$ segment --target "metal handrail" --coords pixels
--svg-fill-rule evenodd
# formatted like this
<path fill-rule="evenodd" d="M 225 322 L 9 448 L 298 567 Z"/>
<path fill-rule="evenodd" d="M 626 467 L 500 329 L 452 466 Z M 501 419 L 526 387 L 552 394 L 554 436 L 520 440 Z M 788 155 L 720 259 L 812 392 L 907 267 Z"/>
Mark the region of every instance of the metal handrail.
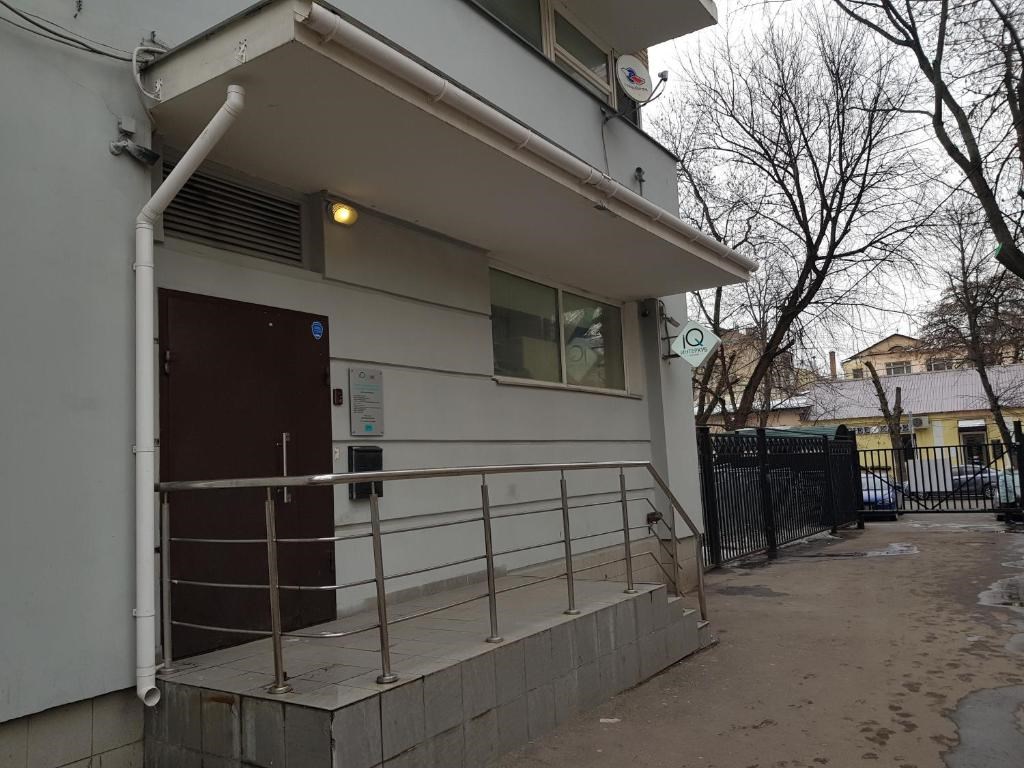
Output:
<path fill-rule="evenodd" d="M 677 511 L 695 539 L 697 594 L 701 618 L 707 619 L 701 533 L 653 465 L 646 461 L 605 461 L 597 462 L 497 465 L 339 473 L 316 475 L 163 482 L 156 484 L 156 490 L 163 495 L 161 532 L 164 662 L 161 669 L 165 673 L 174 671 L 171 644 L 171 626 L 272 637 L 273 642 L 275 679 L 268 692 L 283 693 L 290 691 L 284 668 L 282 637 L 339 637 L 377 629 L 380 636 L 382 670 L 377 682 L 385 684 L 398 680 L 391 668 L 387 626 L 485 598 L 489 600 L 490 632 L 486 642 L 502 643 L 498 628 L 497 595 L 554 579 L 566 578 L 568 602 L 566 614 L 576 614 L 571 526 L 565 472 L 616 469 L 619 476 L 618 500 L 622 514 L 622 528 L 576 537 L 576 541 L 622 533 L 627 593 L 635 593 L 631 531 L 650 526 L 629 526 L 625 469 L 645 469 L 669 502 L 671 511 L 666 522 L 673 545 L 667 549 L 659 536 L 659 542 L 673 560 L 671 577 L 659 560 L 650 553 L 672 585 L 676 594 L 680 594 L 681 575 L 675 520 Z M 365 534 L 304 538 L 277 538 L 273 489 L 350 484 L 370 484 L 370 532 Z M 382 531 L 376 483 L 385 481 L 480 476 L 481 514 L 468 519 Z M 265 538 L 233 539 L 209 539 L 170 536 L 170 493 L 239 488 L 265 488 Z M 295 586 L 279 583 L 277 545 L 283 543 L 333 542 L 371 537 L 373 542 L 374 577 L 338 585 Z M 342 632 L 307 633 L 281 631 L 280 590 L 337 590 L 375 584 L 378 623 Z M 215 587 L 269 590 L 271 630 L 236 629 L 172 620 L 170 609 L 171 584 L 189 584 Z M 203 582 L 171 578 L 169 563 L 171 542 L 258 543 L 267 545 L 268 583 L 259 585 Z M 388 621 L 385 581 L 481 560 L 486 562 L 487 593 Z M 483 522 L 484 555 L 388 575 L 384 575 L 382 537 L 388 534 Z M 558 471 L 560 476 L 560 507 L 499 515 L 491 515 L 487 476 Z M 493 519 L 561 510 L 562 539 L 495 552 L 491 526 Z M 496 587 L 494 559 L 502 555 L 563 544 L 565 571 L 500 590 Z M 577 569 L 582 571 L 613 564 L 617 560 Z"/>
<path fill-rule="evenodd" d="M 276 477 L 223 479 L 192 481 L 168 481 L 155 484 L 158 492 L 223 489 L 312 486 L 333 485 L 382 481 L 520 473 L 603 469 L 648 468 L 652 471 L 655 481 L 660 483 L 660 478 L 649 461 L 624 461 L 497 465 L 374 471 Z"/>

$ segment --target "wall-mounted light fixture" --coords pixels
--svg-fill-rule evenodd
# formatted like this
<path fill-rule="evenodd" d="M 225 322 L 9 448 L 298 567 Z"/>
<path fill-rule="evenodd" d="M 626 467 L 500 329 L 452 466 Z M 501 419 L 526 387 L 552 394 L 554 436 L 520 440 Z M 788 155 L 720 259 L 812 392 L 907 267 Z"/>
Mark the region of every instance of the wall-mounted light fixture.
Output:
<path fill-rule="evenodd" d="M 358 212 L 352 207 L 346 204 L 339 202 L 335 202 L 330 204 L 329 208 L 331 217 L 334 222 L 346 226 L 351 226 L 358 220 Z"/>

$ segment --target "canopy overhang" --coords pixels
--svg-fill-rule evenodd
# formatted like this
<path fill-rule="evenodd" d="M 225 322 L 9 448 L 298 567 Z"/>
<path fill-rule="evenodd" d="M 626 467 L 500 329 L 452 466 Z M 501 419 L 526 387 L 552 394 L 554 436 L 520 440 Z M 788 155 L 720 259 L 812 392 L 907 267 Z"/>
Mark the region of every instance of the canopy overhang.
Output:
<path fill-rule="evenodd" d="M 321 191 L 487 250 L 497 262 L 611 298 L 636 299 L 667 295 L 746 280 L 756 264 L 721 245 L 393 47 L 363 31 L 331 10 L 304 0 L 273 0 L 230 20 L 161 57 L 143 73 L 147 88 L 159 88 L 160 100 L 151 109 L 159 132 L 170 146 L 187 146 L 223 100 L 229 83 L 245 86 L 248 106 L 231 133 L 220 142 L 210 159 L 243 173 L 304 193 Z"/>

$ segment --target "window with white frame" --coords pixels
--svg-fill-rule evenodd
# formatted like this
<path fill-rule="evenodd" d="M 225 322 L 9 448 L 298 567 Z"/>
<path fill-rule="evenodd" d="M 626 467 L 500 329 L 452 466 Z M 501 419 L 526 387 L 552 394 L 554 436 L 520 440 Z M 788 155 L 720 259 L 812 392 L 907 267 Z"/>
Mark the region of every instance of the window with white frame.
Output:
<path fill-rule="evenodd" d="M 949 359 L 934 358 L 927 361 L 927 370 L 932 372 L 941 371 L 954 370 L 956 366 L 953 360 Z"/>
<path fill-rule="evenodd" d="M 894 362 L 888 362 L 885 364 L 886 374 L 887 376 L 907 374 L 911 373 L 911 365 L 910 361 L 896 361 Z"/>
<path fill-rule="evenodd" d="M 609 103 L 614 103 L 612 83 L 612 65 L 609 51 L 595 42 L 575 25 L 560 11 L 552 11 L 551 17 L 553 33 L 550 41 L 553 58 L 560 68 L 597 96 Z"/>
<path fill-rule="evenodd" d="M 614 62 L 611 47 L 602 41 L 566 9 L 556 8 L 552 0 L 472 0 L 503 25 L 555 63 L 578 83 L 599 98 L 614 107 L 621 97 L 617 93 L 613 67 Z M 638 116 L 632 122 L 638 122 Z"/>
<path fill-rule="evenodd" d="M 625 372 L 621 307 L 602 301 L 540 283 L 492 268 L 490 275 L 494 373 L 498 376 L 593 389 L 625 391 Z"/>

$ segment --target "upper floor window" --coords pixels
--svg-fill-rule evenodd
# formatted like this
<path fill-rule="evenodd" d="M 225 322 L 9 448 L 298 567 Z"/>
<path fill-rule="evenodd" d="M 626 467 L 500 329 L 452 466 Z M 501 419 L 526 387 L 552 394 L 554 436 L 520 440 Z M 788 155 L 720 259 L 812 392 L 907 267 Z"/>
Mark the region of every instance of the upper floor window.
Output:
<path fill-rule="evenodd" d="M 575 79 L 605 101 L 612 103 L 611 68 L 609 52 L 597 44 L 569 21 L 558 11 L 553 12 L 554 26 L 553 53 L 556 63 Z"/>
<path fill-rule="evenodd" d="M 864 368 L 854 368 L 852 371 L 852 377 L 855 379 L 862 379 L 864 374 Z"/>
<path fill-rule="evenodd" d="M 639 108 L 618 88 L 613 69 L 614 59 L 611 47 L 586 30 L 584 25 L 573 18 L 567 10 L 554 8 L 553 0 L 472 0 L 509 29 L 556 64 L 579 84 L 612 107 L 620 107 L 625 118 L 639 126 Z"/>
<path fill-rule="evenodd" d="M 911 365 L 910 361 L 895 361 L 885 363 L 886 375 L 898 375 L 907 374 L 911 373 Z"/>
<path fill-rule="evenodd" d="M 940 371 L 953 370 L 955 367 L 954 361 L 947 359 L 931 359 L 927 361 L 927 371 Z"/>
<path fill-rule="evenodd" d="M 506 26 L 515 32 L 539 51 L 544 52 L 543 18 L 540 0 L 476 0 L 477 3 L 488 11 Z"/>
<path fill-rule="evenodd" d="M 495 375 L 590 388 L 625 391 L 625 375 L 621 307 L 565 291 L 498 270 L 491 270 L 492 337 Z"/>

